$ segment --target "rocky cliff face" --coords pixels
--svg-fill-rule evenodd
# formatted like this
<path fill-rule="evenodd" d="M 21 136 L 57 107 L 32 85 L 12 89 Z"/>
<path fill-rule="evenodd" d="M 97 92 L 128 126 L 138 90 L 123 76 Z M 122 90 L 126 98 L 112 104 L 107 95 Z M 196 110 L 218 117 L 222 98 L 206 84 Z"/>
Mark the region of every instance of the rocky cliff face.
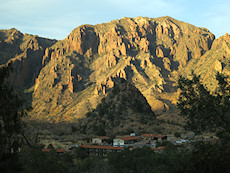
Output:
<path fill-rule="evenodd" d="M 192 69 L 199 73 L 203 72 L 199 66 L 205 66 L 205 62 L 209 59 L 208 55 L 213 56 L 213 67 L 214 71 L 229 71 L 226 64 L 229 59 L 228 50 L 228 35 L 214 41 L 214 35 L 204 28 L 199 28 L 187 23 L 181 22 L 169 17 L 151 18 L 135 17 L 137 18 L 124 18 L 106 23 L 93 26 L 91 25 L 83 25 L 73 30 L 67 38 L 57 42 L 53 45 L 46 46 L 42 46 L 37 37 L 31 39 L 26 46 L 26 50 L 21 58 L 20 62 L 22 62 L 24 56 L 29 57 L 31 54 L 30 62 L 23 61 L 24 66 L 17 65 L 18 73 L 34 82 L 32 103 L 33 109 L 30 115 L 37 119 L 53 121 L 73 121 L 78 119 L 84 117 L 87 112 L 95 109 L 104 97 L 108 95 L 111 90 L 115 85 L 114 79 L 122 78 L 133 84 L 141 93 L 146 99 L 152 110 L 158 114 L 174 110 L 177 94 L 176 82 L 178 74 L 188 74 Z M 31 61 L 36 64 L 37 58 L 40 64 L 38 67 L 33 69 L 33 75 L 27 76 L 31 69 L 29 68 Z M 217 58 L 214 54 L 220 51 L 224 52 L 221 58 Z M 204 79 L 206 78 L 211 80 L 210 74 L 205 74 Z M 18 38 L 25 37 L 21 33 Z M 19 81 L 25 81 L 24 78 Z"/>
<path fill-rule="evenodd" d="M 11 61 L 13 62 L 13 70 L 10 76 L 10 80 L 17 89 L 25 89 L 26 87 L 33 86 L 36 78 L 40 72 L 42 65 L 42 58 L 44 53 L 44 49 L 52 45 L 57 41 L 54 40 L 46 39 L 26 34 L 23 34 L 19 31 L 13 28 L 9 30 L 0 30 L 0 65 L 3 65 Z"/>
<path fill-rule="evenodd" d="M 202 80 L 203 78 L 203 83 L 213 91 L 214 91 L 217 85 L 216 74 L 218 72 L 230 76 L 230 37 L 227 32 L 225 35 L 215 40 L 212 45 L 211 49 L 200 58 L 199 61 L 193 59 L 185 70 L 191 71 L 191 69 L 193 69 L 195 73 L 196 73 L 201 76 Z"/>
<path fill-rule="evenodd" d="M 55 117 L 60 113 L 63 120 L 67 120 L 80 117 L 95 107 L 114 85 L 113 78 L 123 78 L 133 83 L 141 92 L 145 96 L 153 111 L 160 113 L 167 110 L 172 101 L 175 101 L 173 94 L 176 90 L 172 85 L 179 70 L 186 66 L 191 59 L 199 59 L 204 53 L 210 49 L 215 36 L 206 29 L 198 28 L 189 24 L 167 17 L 154 19 L 138 17 L 136 18 L 125 18 L 113 21 L 109 23 L 96 25 L 84 25 L 74 29 L 66 39 L 58 42 L 51 47 L 46 49 L 43 61 L 46 66 L 42 70 L 36 81 L 33 103 L 35 107 L 33 114 L 40 117 L 48 116 L 46 118 Z M 45 102 L 40 98 L 44 95 L 50 95 L 50 93 L 54 93 L 49 100 Z M 40 105 L 47 105 L 42 110 Z"/>

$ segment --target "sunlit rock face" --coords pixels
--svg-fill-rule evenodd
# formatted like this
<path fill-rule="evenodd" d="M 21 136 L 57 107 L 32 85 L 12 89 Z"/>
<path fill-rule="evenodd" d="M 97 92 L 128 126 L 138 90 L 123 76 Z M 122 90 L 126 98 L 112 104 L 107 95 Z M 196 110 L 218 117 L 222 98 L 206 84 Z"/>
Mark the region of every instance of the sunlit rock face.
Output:
<path fill-rule="evenodd" d="M 84 117 L 86 113 L 95 109 L 102 99 L 108 95 L 115 85 L 115 81 L 120 78 L 124 79 L 132 84 L 145 98 L 155 114 L 160 115 L 169 112 L 173 113 L 178 93 L 176 85 L 178 75 L 188 75 L 192 70 L 196 73 L 201 74 L 203 80 L 208 83 L 215 78 L 215 72 L 229 73 L 229 36 L 228 34 L 216 40 L 213 34 L 204 28 L 199 28 L 187 23 L 176 20 L 170 17 L 151 18 L 143 17 L 138 17 L 134 18 L 124 18 L 106 23 L 95 25 L 82 25 L 72 31 L 64 40 L 58 41 L 41 38 L 37 36 L 25 35 L 16 30 L 0 31 L 0 46 L 1 64 L 6 64 L 9 60 L 13 61 L 15 69 L 10 78 L 15 85 L 27 90 L 31 95 L 30 101 L 33 109 L 29 114 L 35 119 L 58 122 L 59 121 L 74 121 Z M 16 48 L 12 51 L 7 51 L 12 45 Z"/>

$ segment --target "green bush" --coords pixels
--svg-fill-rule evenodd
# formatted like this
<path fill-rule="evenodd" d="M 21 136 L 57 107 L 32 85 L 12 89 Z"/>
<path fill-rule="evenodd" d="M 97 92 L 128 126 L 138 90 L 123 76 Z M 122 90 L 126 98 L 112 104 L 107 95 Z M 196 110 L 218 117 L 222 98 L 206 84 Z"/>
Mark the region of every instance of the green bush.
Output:
<path fill-rule="evenodd" d="M 174 135 L 177 139 L 178 138 L 182 136 L 181 135 L 179 132 L 175 132 Z"/>

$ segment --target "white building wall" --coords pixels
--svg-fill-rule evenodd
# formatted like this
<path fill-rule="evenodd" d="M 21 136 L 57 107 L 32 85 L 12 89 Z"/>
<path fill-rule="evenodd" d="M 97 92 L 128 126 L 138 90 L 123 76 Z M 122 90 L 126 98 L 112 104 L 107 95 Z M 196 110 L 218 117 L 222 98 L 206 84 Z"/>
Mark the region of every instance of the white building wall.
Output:
<path fill-rule="evenodd" d="M 93 138 L 92 141 L 92 143 L 101 144 L 102 143 L 102 139 L 97 138 Z"/>
<path fill-rule="evenodd" d="M 120 139 L 113 139 L 113 146 L 124 146 L 124 140 Z"/>

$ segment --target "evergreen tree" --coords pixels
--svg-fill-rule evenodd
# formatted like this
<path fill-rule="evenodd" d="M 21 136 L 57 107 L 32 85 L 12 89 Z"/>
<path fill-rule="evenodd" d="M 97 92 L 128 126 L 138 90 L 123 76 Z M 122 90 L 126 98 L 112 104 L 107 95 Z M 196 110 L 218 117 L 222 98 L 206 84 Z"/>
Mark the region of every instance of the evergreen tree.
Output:
<path fill-rule="evenodd" d="M 215 132 L 219 135 L 224 134 L 229 134 L 230 130 L 230 89 L 228 81 L 228 78 L 218 73 L 216 77 L 219 85 L 215 93 L 210 92 L 200 81 L 200 77 L 193 74 L 191 80 L 184 77 L 180 76 L 178 81 L 178 85 L 181 91 L 178 101 L 177 106 L 181 112 L 181 116 L 185 117 L 187 123 L 186 128 L 193 131 L 197 133 L 206 132 Z"/>
<path fill-rule="evenodd" d="M 20 132 L 21 128 L 20 119 L 23 114 L 22 106 L 20 101 L 17 95 L 14 93 L 12 88 L 7 84 L 6 80 L 9 75 L 11 69 L 11 64 L 7 66 L 0 67 L 0 172 L 12 172 L 16 171 L 17 173 L 18 165 L 18 151 L 19 147 L 20 139 L 18 135 Z"/>

